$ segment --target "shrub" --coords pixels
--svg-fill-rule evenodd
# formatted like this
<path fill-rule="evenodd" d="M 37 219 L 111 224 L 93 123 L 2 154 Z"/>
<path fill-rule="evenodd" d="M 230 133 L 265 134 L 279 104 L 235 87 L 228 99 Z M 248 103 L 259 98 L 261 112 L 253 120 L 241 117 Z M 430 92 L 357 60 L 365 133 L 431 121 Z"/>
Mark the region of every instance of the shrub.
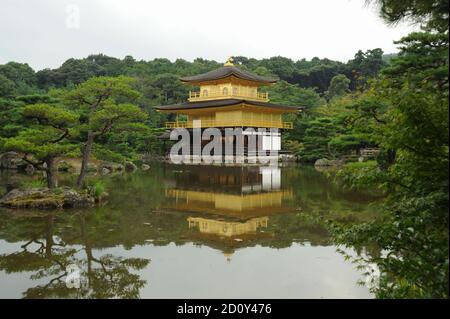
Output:
<path fill-rule="evenodd" d="M 22 181 L 20 185 L 21 187 L 26 189 L 31 188 L 40 188 L 47 187 L 47 184 L 45 180 L 43 179 L 38 179 L 34 180 L 30 180 Z"/>

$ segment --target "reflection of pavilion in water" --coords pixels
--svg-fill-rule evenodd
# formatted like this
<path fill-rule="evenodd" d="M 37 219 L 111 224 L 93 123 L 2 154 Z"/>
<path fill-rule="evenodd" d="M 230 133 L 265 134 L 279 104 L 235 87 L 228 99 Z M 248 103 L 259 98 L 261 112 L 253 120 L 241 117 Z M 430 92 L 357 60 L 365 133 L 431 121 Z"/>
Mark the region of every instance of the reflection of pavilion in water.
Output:
<path fill-rule="evenodd" d="M 187 212 L 213 215 L 245 221 L 251 218 L 265 216 L 275 213 L 286 212 L 283 202 L 292 198 L 292 190 L 281 190 L 281 179 L 279 167 L 238 167 L 192 166 L 189 170 L 175 177 L 175 187 L 166 190 L 166 197 L 173 199 L 168 208 Z"/>
<path fill-rule="evenodd" d="M 293 209 L 286 207 L 285 202 L 293 197 L 292 190 L 282 189 L 280 169 L 276 167 L 241 167 L 191 166 L 181 173 L 176 175 L 173 183 L 173 187 L 166 190 L 166 197 L 170 199 L 167 208 L 194 214 L 187 218 L 189 229 L 193 230 L 191 237 L 213 245 L 226 246 L 225 250 L 231 251 L 242 242 L 247 242 L 270 236 L 262 230 L 268 227 L 269 221 L 269 215 L 291 211 Z"/>
<path fill-rule="evenodd" d="M 248 220 L 243 222 L 239 221 L 234 221 L 216 220 L 207 218 L 199 217 L 188 217 L 189 228 L 193 228 L 198 229 L 200 233 L 217 235 L 221 236 L 230 237 L 237 236 L 250 233 L 256 233 L 259 228 L 266 228 L 268 224 L 268 217 L 267 216 L 263 217 L 252 218 Z"/>

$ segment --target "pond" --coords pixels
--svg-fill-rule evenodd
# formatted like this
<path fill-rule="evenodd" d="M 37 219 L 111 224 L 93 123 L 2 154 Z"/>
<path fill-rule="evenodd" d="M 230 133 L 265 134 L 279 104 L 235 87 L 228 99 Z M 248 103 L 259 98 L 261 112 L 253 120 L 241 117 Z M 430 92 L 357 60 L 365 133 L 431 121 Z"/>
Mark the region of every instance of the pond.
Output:
<path fill-rule="evenodd" d="M 360 193 L 344 190 L 311 167 L 291 166 L 278 168 L 260 167 L 176 166 L 167 164 L 153 164 L 150 170 L 104 177 L 105 186 L 109 194 L 108 200 L 100 206 L 83 210 L 49 211 L 44 212 L 0 210 L 0 298 L 282 298 L 373 298 L 367 286 L 357 283 L 364 280 L 363 270 L 344 258 L 325 229 L 307 216 L 324 216 L 330 219 L 351 223 L 372 220 L 376 214 L 376 199 Z M 6 192 L 5 185 L 21 175 L 3 172 L 0 176 L 1 193 Z M 346 254 L 356 255 L 355 249 L 345 249 Z M 73 176 L 66 176 L 65 181 L 73 180 Z"/>

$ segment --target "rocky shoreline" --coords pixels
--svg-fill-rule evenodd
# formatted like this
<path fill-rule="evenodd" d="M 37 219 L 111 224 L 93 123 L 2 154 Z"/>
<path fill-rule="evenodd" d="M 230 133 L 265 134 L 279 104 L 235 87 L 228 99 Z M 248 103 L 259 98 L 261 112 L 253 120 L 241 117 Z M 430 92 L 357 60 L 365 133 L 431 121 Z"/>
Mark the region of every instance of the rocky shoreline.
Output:
<path fill-rule="evenodd" d="M 17 182 L 6 185 L 7 192 L 4 196 L 0 198 L 0 207 L 4 207 L 14 209 L 59 209 L 89 207 L 105 200 L 108 195 L 106 192 L 94 195 L 89 189 L 79 191 L 69 187 L 58 187 L 50 189 L 46 187 L 36 186 L 26 187 Z M 0 170 L 15 172 L 25 172 L 29 175 L 34 175 L 37 171 L 42 170 L 42 167 L 35 167 L 24 160 L 22 154 L 14 152 L 7 152 L 0 154 Z M 115 173 L 132 172 L 138 170 L 138 166 L 129 160 L 122 163 L 115 163 L 106 161 L 102 161 L 93 159 L 88 165 L 88 172 L 103 176 Z M 79 174 L 81 164 L 81 160 L 77 158 L 62 157 L 57 159 L 56 164 L 57 171 L 62 173 Z M 140 169 L 144 171 L 151 169 L 149 164 L 142 164 Z"/>
<path fill-rule="evenodd" d="M 104 175 L 114 172 L 124 172 L 122 171 L 132 172 L 137 170 L 138 166 L 134 163 L 130 161 L 125 161 L 122 163 L 117 163 L 92 159 L 88 165 L 88 172 L 97 172 Z M 23 160 L 23 154 L 12 151 L 0 154 L 0 170 L 12 170 L 23 171 L 32 174 L 39 168 L 37 168 Z M 81 165 L 81 159 L 77 158 L 68 158 L 62 157 L 57 159 L 56 163 L 56 167 L 59 172 L 79 173 Z M 141 170 L 147 170 L 151 167 L 147 164 L 141 164 Z"/>

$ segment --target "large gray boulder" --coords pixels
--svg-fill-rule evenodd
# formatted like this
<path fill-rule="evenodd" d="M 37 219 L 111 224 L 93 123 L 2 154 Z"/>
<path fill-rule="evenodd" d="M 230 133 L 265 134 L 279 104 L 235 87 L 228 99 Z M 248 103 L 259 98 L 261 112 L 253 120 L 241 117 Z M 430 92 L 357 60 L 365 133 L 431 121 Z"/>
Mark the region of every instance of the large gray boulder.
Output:
<path fill-rule="evenodd" d="M 110 162 L 103 162 L 100 164 L 100 168 L 103 170 L 104 168 L 110 171 L 111 172 L 115 170 L 115 164 Z"/>
<path fill-rule="evenodd" d="M 340 160 L 330 160 L 323 158 L 324 159 L 319 159 L 315 162 L 314 166 L 319 167 L 324 167 L 322 166 L 331 167 L 335 167 L 342 166 L 344 163 L 344 161 Z"/>
<path fill-rule="evenodd" d="M 316 163 L 315 161 L 314 166 L 329 166 L 329 160 L 327 159 L 323 159 L 325 158 L 316 160 Z"/>
<path fill-rule="evenodd" d="M 67 208 L 88 207 L 94 205 L 95 201 L 93 197 L 83 193 L 80 193 L 73 189 L 69 187 L 65 187 L 61 190 L 63 190 L 62 194 L 63 198 L 63 208 Z"/>
<path fill-rule="evenodd" d="M 130 161 L 126 161 L 125 164 L 125 170 L 128 171 L 133 171 L 137 170 L 137 166 L 132 162 Z"/>
<path fill-rule="evenodd" d="M 293 154 L 280 154 L 279 157 L 280 161 L 283 162 L 294 162 L 298 160 L 297 156 Z"/>

